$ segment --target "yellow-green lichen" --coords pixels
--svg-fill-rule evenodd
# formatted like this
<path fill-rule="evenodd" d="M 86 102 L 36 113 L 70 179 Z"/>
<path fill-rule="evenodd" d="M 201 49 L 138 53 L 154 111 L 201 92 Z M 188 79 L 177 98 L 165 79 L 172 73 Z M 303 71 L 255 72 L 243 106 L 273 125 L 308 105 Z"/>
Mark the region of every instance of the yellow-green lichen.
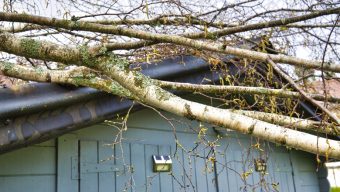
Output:
<path fill-rule="evenodd" d="M 172 95 L 170 95 L 172 94 L 164 90 L 159 87 L 157 87 L 155 88 L 156 92 L 156 95 L 158 100 L 162 101 L 169 100 Z"/>
<path fill-rule="evenodd" d="M 44 74 L 44 69 L 40 67 L 39 67 L 34 70 L 40 75 Z"/>
<path fill-rule="evenodd" d="M 97 61 L 99 61 L 96 63 L 100 64 L 101 67 L 99 67 L 107 72 L 108 72 L 112 71 L 114 67 L 117 67 L 122 70 L 128 70 L 130 64 L 128 60 L 124 58 L 121 58 L 117 56 L 114 54 L 107 54 L 107 55 L 99 57 L 98 57 Z"/>
<path fill-rule="evenodd" d="M 7 72 L 13 72 L 13 64 L 9 62 L 0 62 L 0 72 L 4 73 L 6 76 Z"/>
<path fill-rule="evenodd" d="M 134 71 L 134 85 L 137 87 L 144 88 L 148 86 L 153 85 L 152 80 L 152 79 L 146 76 L 145 76 L 139 72 Z"/>
<path fill-rule="evenodd" d="M 85 45 L 81 45 L 83 46 L 79 46 L 79 49 L 81 58 L 83 65 L 87 66 L 91 66 L 90 67 L 95 65 L 96 64 L 96 60 L 95 59 L 89 51 L 88 47 Z"/>
<path fill-rule="evenodd" d="M 99 50 L 98 53 L 99 55 L 103 55 L 107 53 L 107 49 L 106 46 L 102 46 Z"/>
<path fill-rule="evenodd" d="M 30 57 L 37 58 L 41 55 L 40 52 L 41 46 L 42 46 L 41 42 L 34 40 L 35 39 L 23 38 L 25 39 L 21 39 L 20 44 L 21 49 L 23 49 L 23 51 L 26 55 Z"/>

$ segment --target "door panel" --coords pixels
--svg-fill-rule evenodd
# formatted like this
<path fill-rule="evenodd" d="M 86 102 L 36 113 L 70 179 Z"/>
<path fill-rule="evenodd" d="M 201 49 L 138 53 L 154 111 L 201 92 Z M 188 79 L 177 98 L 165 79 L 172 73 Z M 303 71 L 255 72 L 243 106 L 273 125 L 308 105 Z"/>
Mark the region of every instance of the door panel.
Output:
<path fill-rule="evenodd" d="M 139 143 L 123 143 L 112 146 L 110 143 L 101 141 L 91 141 L 81 140 L 78 142 L 79 148 L 79 192 L 90 192 L 135 191 L 173 191 L 173 177 L 168 173 L 153 173 L 152 155 L 171 155 L 171 147 L 166 145 L 155 145 Z"/>
<path fill-rule="evenodd" d="M 241 148 L 233 146 L 229 146 L 226 150 L 217 152 L 217 170 L 219 191 L 231 191 L 229 192 L 238 191 L 280 191 L 291 192 L 295 191 L 293 176 L 293 170 L 291 164 L 289 152 L 274 152 L 270 154 L 267 163 L 267 173 L 263 176 L 258 172 L 255 171 L 253 160 L 259 156 L 259 154 L 253 151 L 250 155 L 246 150 L 241 151 Z M 248 173 L 247 177 L 245 173 Z"/>
<path fill-rule="evenodd" d="M 98 192 L 98 187 L 99 185 L 98 180 L 98 176 L 99 172 L 94 172 L 94 170 L 91 170 L 90 165 L 93 164 L 98 164 L 98 142 L 96 141 L 81 141 L 80 144 L 80 170 L 81 168 L 80 175 L 80 191 L 85 192 Z"/>

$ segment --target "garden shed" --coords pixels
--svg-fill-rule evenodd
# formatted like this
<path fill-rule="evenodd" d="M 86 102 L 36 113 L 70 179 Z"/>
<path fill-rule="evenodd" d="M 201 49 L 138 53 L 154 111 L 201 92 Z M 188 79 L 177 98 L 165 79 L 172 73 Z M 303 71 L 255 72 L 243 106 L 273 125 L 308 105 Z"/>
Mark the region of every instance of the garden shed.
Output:
<path fill-rule="evenodd" d="M 328 191 L 327 172 L 324 168 L 317 165 L 315 155 L 266 142 L 260 144 L 256 138 L 212 126 L 155 110 L 90 88 L 41 83 L 34 83 L 21 86 L 19 91 L 11 89 L 0 89 L 0 188 L 2 192 L 26 191 L 39 192 L 53 191 L 58 192 L 74 191 L 83 192 L 128 191 L 284 191 Z M 157 68 L 149 64 L 142 72 L 154 78 L 175 80 L 180 82 L 203 83 L 209 78 L 209 83 L 220 81 L 218 73 L 210 70 L 211 65 L 203 59 L 192 56 L 184 56 L 165 60 L 157 63 Z M 167 172 L 154 172 L 153 155 L 171 156 L 172 168 Z M 314 111 L 308 104 L 301 102 L 300 106 L 305 115 L 312 116 Z M 182 95 L 192 100 L 210 101 L 198 95 Z M 106 119 L 123 119 L 123 124 L 118 125 L 114 120 L 102 122 Z M 238 74 L 238 68 L 231 67 L 229 71 Z M 127 112 L 130 116 L 124 122 Z"/>

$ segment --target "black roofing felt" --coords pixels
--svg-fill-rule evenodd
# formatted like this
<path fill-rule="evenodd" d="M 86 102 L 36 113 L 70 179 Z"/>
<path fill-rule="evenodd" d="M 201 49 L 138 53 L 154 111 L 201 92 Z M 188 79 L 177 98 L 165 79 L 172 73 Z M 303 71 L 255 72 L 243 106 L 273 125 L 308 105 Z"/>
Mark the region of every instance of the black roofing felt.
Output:
<path fill-rule="evenodd" d="M 53 138 L 65 133 L 73 131 L 86 126 L 94 124 L 113 117 L 117 114 L 126 112 L 130 107 L 132 103 L 130 100 L 124 99 L 90 88 L 83 87 L 77 88 L 45 83 L 34 83 L 23 86 L 24 91 L 18 93 L 8 89 L 0 89 L 0 154 L 26 146 Z M 206 79 L 211 79 L 210 83 L 219 81 L 219 74 L 211 70 L 209 64 L 204 60 L 200 58 L 192 56 L 183 56 L 175 58 L 168 59 L 152 65 L 142 64 L 142 73 L 156 79 L 168 80 L 180 82 L 197 83 L 205 83 Z M 303 110 L 311 116 L 315 116 L 314 109 L 305 103 L 300 103 Z M 230 64 L 229 69 L 235 75 L 239 69 Z M 137 106 L 134 110 L 141 108 Z"/>

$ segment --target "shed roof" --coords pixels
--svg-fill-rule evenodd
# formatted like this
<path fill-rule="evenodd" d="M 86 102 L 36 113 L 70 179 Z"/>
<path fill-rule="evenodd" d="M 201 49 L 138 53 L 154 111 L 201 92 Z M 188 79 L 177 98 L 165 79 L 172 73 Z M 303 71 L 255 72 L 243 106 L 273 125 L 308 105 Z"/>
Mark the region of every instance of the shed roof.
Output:
<path fill-rule="evenodd" d="M 0 89 L 0 154 L 26 146 L 44 141 L 58 136 L 102 121 L 113 117 L 117 114 L 124 113 L 130 108 L 132 101 L 108 94 L 91 88 L 83 87 L 73 87 L 54 84 L 42 83 L 32 83 L 30 84 L 22 85 L 18 92 L 11 89 Z M 206 61 L 201 58 L 193 56 L 181 56 L 168 59 L 150 65 L 145 63 L 141 65 L 142 69 L 142 73 L 156 79 L 167 80 L 200 84 L 201 83 L 215 83 L 219 81 L 220 75 L 217 71 L 211 70 L 211 65 Z M 241 69 L 229 61 L 236 58 L 227 55 L 224 59 L 231 75 L 237 75 Z M 307 116 L 315 116 L 315 109 L 306 103 L 300 102 L 300 107 L 306 112 Z M 133 110 L 141 109 L 141 106 L 135 106 Z"/>

